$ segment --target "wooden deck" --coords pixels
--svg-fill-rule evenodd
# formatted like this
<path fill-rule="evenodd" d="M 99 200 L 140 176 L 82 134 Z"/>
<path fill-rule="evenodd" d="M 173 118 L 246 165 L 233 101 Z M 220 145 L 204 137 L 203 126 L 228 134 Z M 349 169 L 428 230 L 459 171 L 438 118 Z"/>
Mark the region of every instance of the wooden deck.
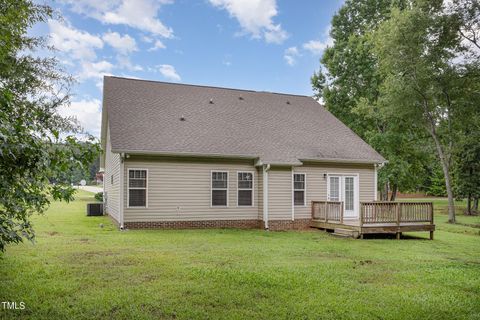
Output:
<path fill-rule="evenodd" d="M 329 201 L 312 201 L 312 219 L 311 226 L 314 227 L 328 230 L 332 230 L 339 234 L 350 235 L 356 238 L 363 238 L 363 234 L 396 234 L 398 240 L 403 232 L 423 231 L 430 233 L 430 239 L 433 239 L 435 228 L 433 217 L 433 203 L 429 202 L 381 202 L 377 201 L 360 203 L 360 211 L 358 219 L 348 219 L 344 217 L 343 202 Z"/>

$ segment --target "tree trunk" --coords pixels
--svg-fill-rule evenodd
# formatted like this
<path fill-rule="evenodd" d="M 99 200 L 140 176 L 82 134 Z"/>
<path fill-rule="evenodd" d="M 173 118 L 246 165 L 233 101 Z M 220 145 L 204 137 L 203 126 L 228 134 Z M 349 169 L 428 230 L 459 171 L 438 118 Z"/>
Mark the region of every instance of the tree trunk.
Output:
<path fill-rule="evenodd" d="M 392 188 L 392 192 L 391 194 L 390 201 L 394 201 L 396 200 L 396 196 L 398 189 L 398 188 L 397 184 L 394 184 Z"/>
<path fill-rule="evenodd" d="M 455 223 L 455 210 L 454 199 L 451 182 L 449 163 L 445 156 L 443 149 L 435 130 L 435 124 L 432 123 L 431 126 L 432 126 L 430 131 L 431 135 L 434 140 L 439 158 L 441 163 L 444 175 L 446 188 L 448 199 L 448 223 Z"/>
<path fill-rule="evenodd" d="M 470 193 L 468 194 L 467 203 L 467 213 L 468 215 L 472 215 L 472 198 Z"/>
<path fill-rule="evenodd" d="M 478 212 L 479 199 L 477 196 L 474 200 L 474 204 L 473 207 L 475 212 Z"/>
<path fill-rule="evenodd" d="M 386 182 L 385 185 L 385 189 L 384 198 L 381 200 L 385 201 L 388 201 L 388 193 L 389 189 L 388 182 Z"/>

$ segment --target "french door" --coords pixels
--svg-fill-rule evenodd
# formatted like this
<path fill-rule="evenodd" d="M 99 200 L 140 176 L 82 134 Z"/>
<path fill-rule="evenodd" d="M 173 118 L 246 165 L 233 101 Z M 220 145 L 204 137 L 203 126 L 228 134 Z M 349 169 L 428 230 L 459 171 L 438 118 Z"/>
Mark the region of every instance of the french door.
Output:
<path fill-rule="evenodd" d="M 328 201 L 342 201 L 344 206 L 344 218 L 359 218 L 358 211 L 359 202 L 358 195 L 358 176 L 354 175 L 328 175 Z"/>

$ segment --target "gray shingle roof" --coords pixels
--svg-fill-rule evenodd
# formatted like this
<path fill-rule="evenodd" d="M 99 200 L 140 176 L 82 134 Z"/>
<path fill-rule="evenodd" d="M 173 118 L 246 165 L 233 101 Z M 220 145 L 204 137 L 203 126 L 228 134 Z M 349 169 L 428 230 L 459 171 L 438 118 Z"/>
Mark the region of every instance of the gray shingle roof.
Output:
<path fill-rule="evenodd" d="M 107 113 L 110 130 L 112 151 L 119 152 L 153 154 L 179 154 L 233 156 L 259 158 L 263 163 L 280 164 L 297 164 L 304 160 L 335 160 L 347 162 L 383 162 L 384 158 L 312 98 L 305 96 L 169 83 L 113 77 L 104 77 L 103 118 Z M 102 136 L 104 138 L 106 121 L 102 123 Z"/>

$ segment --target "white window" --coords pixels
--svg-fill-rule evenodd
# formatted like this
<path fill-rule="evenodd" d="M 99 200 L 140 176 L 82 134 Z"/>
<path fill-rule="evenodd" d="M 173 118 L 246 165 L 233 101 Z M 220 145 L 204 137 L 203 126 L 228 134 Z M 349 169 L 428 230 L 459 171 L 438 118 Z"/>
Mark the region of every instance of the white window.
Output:
<path fill-rule="evenodd" d="M 237 206 L 253 206 L 253 172 L 237 172 L 237 178 L 238 182 L 237 183 L 238 192 L 237 197 Z"/>
<path fill-rule="evenodd" d="M 353 211 L 354 209 L 354 177 L 345 177 L 344 184 L 345 182 L 345 210 L 349 211 Z"/>
<path fill-rule="evenodd" d="M 340 177 L 338 176 L 329 176 L 329 189 L 328 200 L 331 201 L 340 201 Z"/>
<path fill-rule="evenodd" d="M 228 172 L 220 171 L 211 171 L 211 206 L 228 206 Z"/>
<path fill-rule="evenodd" d="M 294 198 L 294 205 L 297 206 L 305 206 L 305 194 L 306 182 L 305 178 L 306 178 L 305 174 L 295 174 L 293 175 L 294 181 L 293 180 Z"/>
<path fill-rule="evenodd" d="M 147 170 L 143 169 L 128 169 L 128 207 L 147 207 Z"/>

